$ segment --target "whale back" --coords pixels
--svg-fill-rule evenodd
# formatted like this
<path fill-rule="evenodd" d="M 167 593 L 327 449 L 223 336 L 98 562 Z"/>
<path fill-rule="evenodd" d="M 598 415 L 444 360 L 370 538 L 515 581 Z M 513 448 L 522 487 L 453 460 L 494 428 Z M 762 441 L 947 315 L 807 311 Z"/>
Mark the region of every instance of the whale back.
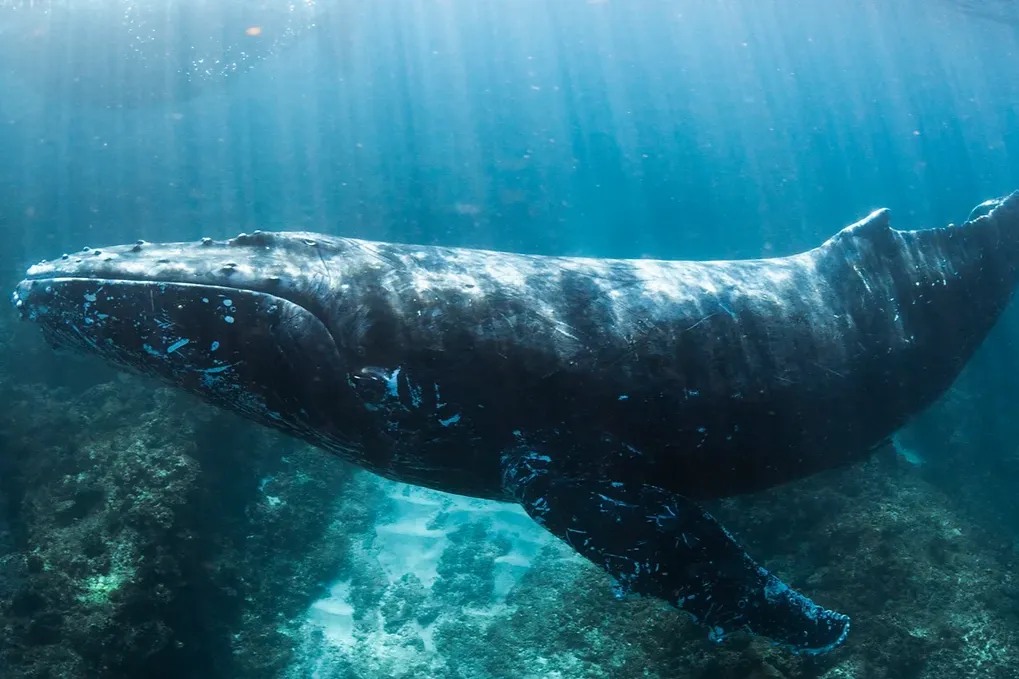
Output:
<path fill-rule="evenodd" d="M 268 425 L 284 429 L 385 476 L 466 494 L 501 498 L 500 454 L 524 435 L 553 449 L 562 472 L 575 476 L 646 479 L 689 497 L 713 497 L 762 488 L 859 458 L 947 389 L 996 321 L 1013 293 L 1019 256 L 1019 198 L 1015 193 L 961 225 L 918 231 L 894 230 L 887 211 L 877 211 L 810 251 L 788 257 L 716 262 L 566 258 L 356 240 L 303 233 L 256 233 L 221 242 L 137 244 L 95 250 L 33 266 L 13 297 L 18 309 L 59 340 L 166 380 Z"/>
<path fill-rule="evenodd" d="M 356 347 L 357 362 L 390 370 L 400 365 L 409 384 L 437 385 L 478 440 L 496 442 L 492 450 L 479 453 L 472 462 L 484 468 L 513 431 L 536 432 L 555 443 L 568 473 L 611 477 L 642 474 L 690 497 L 718 496 L 759 489 L 860 458 L 939 396 L 954 380 L 1005 308 L 1015 287 L 1019 217 L 1015 195 L 987 214 L 959 226 L 915 231 L 893 230 L 888 211 L 879 210 L 810 251 L 789 257 L 736 261 L 701 262 L 534 257 L 503 253 L 358 242 L 351 246 L 372 251 L 364 266 L 348 252 L 343 263 L 352 286 L 335 300 L 331 329 L 340 347 Z M 439 469 L 456 463 L 443 459 L 449 439 L 427 433 L 416 442 Z"/>

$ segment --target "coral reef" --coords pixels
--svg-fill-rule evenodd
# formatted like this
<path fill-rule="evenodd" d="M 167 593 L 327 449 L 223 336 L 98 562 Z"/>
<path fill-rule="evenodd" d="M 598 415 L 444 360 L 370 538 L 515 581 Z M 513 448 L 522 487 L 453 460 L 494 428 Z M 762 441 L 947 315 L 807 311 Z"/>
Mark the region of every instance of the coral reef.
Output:
<path fill-rule="evenodd" d="M 0 490 L 14 537 L 3 562 L 20 576 L 0 606 L 0 620 L 5 630 L 0 657 L 9 668 L 4 677 L 169 676 L 273 677 L 289 662 L 291 646 L 285 621 L 302 613 L 330 574 L 342 568 L 347 538 L 371 527 L 371 512 L 353 513 L 356 503 L 347 503 L 348 522 L 337 532 L 329 503 L 352 477 L 352 470 L 289 440 L 277 438 L 145 381 L 97 373 L 103 380 L 83 390 L 53 390 L 38 384 L 2 384 L 5 411 L 0 417 L 4 454 Z M 63 358 L 66 371 L 85 370 L 74 359 Z"/>
<path fill-rule="evenodd" d="M 718 503 L 715 509 L 772 568 L 816 598 L 854 616 L 853 628 L 846 646 L 821 657 L 792 656 L 760 640 L 737 635 L 719 644 L 707 640 L 705 631 L 655 601 L 615 598 L 605 575 L 556 542 L 538 540 L 542 547 L 504 602 L 481 613 L 451 591 L 466 573 L 491 581 L 491 539 L 474 542 L 474 551 L 459 553 L 454 541 L 440 560 L 456 559 L 453 582 L 444 585 L 442 572 L 429 590 L 407 587 L 408 580 L 395 578 L 378 600 L 352 604 L 350 614 L 357 618 L 359 604 L 371 606 L 371 614 L 359 613 L 367 621 L 347 644 L 307 631 L 302 660 L 288 676 L 307 676 L 312 667 L 326 677 L 567 677 L 813 678 L 860 677 L 889 678 L 1008 677 L 1019 660 L 1015 602 L 1019 587 L 1011 578 L 1011 555 L 1002 543 L 946 509 L 951 504 L 918 477 L 914 467 L 885 449 L 866 465 L 826 474 L 764 494 Z M 425 613 L 432 625 L 426 638 L 392 601 L 402 598 L 405 606 Z M 482 538 L 482 530 L 472 527 L 462 532 Z M 491 522 L 484 516 L 472 519 L 483 525 Z M 357 580 L 359 574 L 347 571 L 343 577 Z"/>

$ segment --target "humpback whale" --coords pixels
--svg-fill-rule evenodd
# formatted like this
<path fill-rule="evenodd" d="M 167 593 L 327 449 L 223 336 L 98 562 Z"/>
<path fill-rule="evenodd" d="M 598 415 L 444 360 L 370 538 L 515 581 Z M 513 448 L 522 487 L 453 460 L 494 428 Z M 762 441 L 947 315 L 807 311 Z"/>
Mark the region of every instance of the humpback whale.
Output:
<path fill-rule="evenodd" d="M 878 210 L 812 249 L 785 257 L 727 261 L 629 260 L 547 256 L 369 241 L 300 232 L 254 232 L 223 241 L 123 245 L 84 251 L 32 266 L 12 297 L 22 317 L 38 323 L 52 344 L 80 349 L 199 395 L 212 403 L 283 431 L 384 477 L 454 493 L 519 503 L 533 519 L 613 577 L 620 591 L 656 597 L 692 615 L 717 641 L 734 632 L 750 632 L 801 653 L 824 653 L 845 641 L 850 619 L 797 592 L 746 554 L 733 536 L 701 506 L 703 501 L 766 488 L 863 458 L 949 387 L 1012 299 L 1019 261 L 1019 192 L 980 204 L 963 224 L 916 230 L 893 229 L 887 209 Z"/>

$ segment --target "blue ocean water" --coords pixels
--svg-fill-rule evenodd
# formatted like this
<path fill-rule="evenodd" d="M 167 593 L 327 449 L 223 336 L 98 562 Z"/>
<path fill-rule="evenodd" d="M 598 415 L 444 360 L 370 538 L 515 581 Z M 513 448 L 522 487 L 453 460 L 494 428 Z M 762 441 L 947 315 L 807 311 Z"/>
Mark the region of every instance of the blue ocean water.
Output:
<path fill-rule="evenodd" d="M 414 0 L 223 3 L 95 0 L 91 3 L 0 1 L 0 276 L 11 287 L 37 259 L 108 243 L 227 237 L 255 230 L 297 229 L 382 240 L 589 256 L 719 259 L 783 255 L 811 247 L 877 207 L 889 207 L 896 227 L 917 228 L 962 221 L 975 204 L 1019 188 L 1019 9 L 1007 2 L 719 0 Z M 389 650 L 323 651 L 292 628 L 303 658 L 241 671 L 226 661 L 229 635 L 259 606 L 219 619 L 214 609 L 195 616 L 222 637 L 188 657 L 190 676 L 284 676 L 281 667 L 328 676 L 599 676 L 720 676 L 947 676 L 967 662 L 981 676 L 1016 676 L 1003 658 L 1017 625 L 1015 590 L 999 593 L 982 636 L 933 613 L 949 632 L 900 625 L 918 663 L 904 669 L 880 651 L 799 665 L 739 647 L 687 671 L 689 646 L 612 654 L 614 671 L 580 634 L 559 638 L 566 651 L 534 650 L 550 634 L 519 623 L 516 637 L 486 629 L 488 644 L 504 644 L 518 653 L 504 671 L 449 659 L 467 647 L 427 635 L 413 661 Z M 906 487 L 898 511 L 932 505 L 994 559 L 995 579 L 1005 581 L 1019 536 L 1019 420 L 1015 396 L 1017 315 L 1012 308 L 948 396 L 897 439 L 906 465 L 891 488 Z M 85 473 L 71 463 L 23 469 L 33 439 L 52 451 L 138 445 L 123 423 L 195 406 L 155 401 L 137 412 L 117 403 L 118 389 L 142 402 L 142 388 L 76 358 L 54 358 L 10 314 L 0 322 L 5 342 L 2 388 L 10 413 L 0 424 L 5 519 L 0 520 L 0 550 L 10 554 L 0 585 L 17 594 L 34 572 L 30 557 L 39 541 L 59 540 L 75 521 L 47 527 L 27 520 L 47 499 L 18 484 Z M 52 650 L 88 677 L 95 657 L 116 658 L 118 677 L 150 672 L 186 619 L 179 611 L 145 643 L 104 657 L 104 642 L 70 638 L 59 624 L 37 623 L 59 596 L 39 585 L 0 613 L 28 621 L 7 639 L 10 676 L 23 676 L 13 662 L 40 672 L 45 662 L 25 648 Z M 348 555 L 313 577 L 284 615 L 292 622 L 333 590 L 332 612 L 365 599 L 380 609 L 430 608 L 414 629 L 430 629 L 443 597 L 351 585 L 341 575 L 357 558 Z M 438 499 L 371 487 L 361 497 L 393 500 L 408 514 L 447 528 L 466 561 L 473 527 L 449 519 L 471 512 Z M 905 583 L 933 556 L 915 553 L 913 565 L 892 554 L 908 529 L 875 514 L 869 526 L 882 535 L 889 571 L 866 576 Z M 396 526 L 397 538 L 379 538 L 391 552 L 415 539 L 401 565 L 429 549 L 399 516 L 377 517 L 357 509 L 364 535 L 390 535 L 377 526 Z M 69 424 L 25 419 L 48 409 L 81 411 L 76 431 L 108 426 L 109 439 L 53 441 L 39 433 Z M 81 577 L 98 597 L 141 555 L 127 550 L 96 576 L 82 563 L 65 565 L 66 578 Z M 778 553 L 824 554 L 823 533 L 775 538 L 766 530 L 757 541 Z M 255 432 L 212 434 L 205 424 L 196 446 L 289 449 L 290 442 L 254 443 Z M 532 558 L 547 546 L 517 531 L 517 516 L 499 517 L 503 537 Z M 259 492 L 270 495 L 282 468 L 263 450 L 256 466 Z M 441 561 L 429 571 L 463 607 L 481 605 L 458 587 Z M 114 622 L 94 623 L 110 635 L 143 624 L 118 609 Z M 936 607 L 940 592 L 920 590 L 899 611 Z M 840 553 L 835 548 L 807 571 L 839 571 Z M 513 574 L 492 589 L 541 585 Z M 858 593 L 868 581 L 862 576 L 830 589 Z M 217 592 L 234 585 L 218 575 L 201 585 Z M 88 407 L 101 401 L 109 418 L 89 420 Z M 569 601 L 598 601 L 583 583 Z M 217 569 L 203 561 L 181 584 Z M 444 506 L 442 520 L 415 507 Z M 174 587 L 153 574 L 143 587 Z M 629 622 L 648 614 L 630 608 Z M 552 566 L 539 576 L 555 582 Z"/>

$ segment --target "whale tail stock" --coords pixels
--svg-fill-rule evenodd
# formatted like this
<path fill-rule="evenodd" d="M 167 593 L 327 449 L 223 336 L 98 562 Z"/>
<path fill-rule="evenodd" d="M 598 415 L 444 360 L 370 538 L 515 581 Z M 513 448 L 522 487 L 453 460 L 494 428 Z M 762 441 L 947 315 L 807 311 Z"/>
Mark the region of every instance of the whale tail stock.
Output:
<path fill-rule="evenodd" d="M 899 284 L 891 288 L 916 339 L 929 370 L 938 366 L 953 366 L 944 370 L 944 379 L 930 396 L 935 397 L 948 387 L 984 340 L 1010 303 L 1019 284 L 1019 190 L 1002 198 L 984 202 L 975 208 L 963 224 L 930 229 L 897 232 L 904 271 L 898 275 Z"/>
<path fill-rule="evenodd" d="M 690 614 L 696 622 L 708 627 L 711 640 L 719 641 L 732 632 L 745 631 L 764 636 L 798 653 L 819 654 L 838 646 L 848 636 L 849 617 L 823 608 L 795 591 L 751 559 L 719 522 L 689 499 L 654 486 L 566 477 L 550 470 L 549 457 L 523 447 L 504 455 L 504 484 L 533 519 L 613 577 L 622 593 L 634 593 L 658 598 Z"/>
<path fill-rule="evenodd" d="M 887 230 L 888 218 L 884 216 L 885 232 L 893 235 L 894 255 L 884 261 L 885 268 L 899 269 L 889 275 L 889 291 L 901 304 L 919 307 L 919 327 L 943 329 L 952 325 L 968 334 L 983 337 L 1009 302 L 1019 281 L 1019 190 L 1004 197 L 983 202 L 972 210 L 964 224 L 913 230 Z M 882 268 L 880 263 L 872 262 L 874 270 Z M 876 247 L 873 254 L 879 254 L 882 248 Z"/>
<path fill-rule="evenodd" d="M 533 519 L 613 577 L 622 591 L 659 598 L 690 614 L 716 641 L 737 630 L 757 634 L 799 653 L 819 654 L 839 646 L 849 634 L 849 617 L 821 606 L 795 591 L 751 559 L 725 528 L 691 499 L 653 485 L 565 474 L 542 449 L 520 443 L 503 455 L 503 485 Z M 887 303 L 882 312 L 894 320 L 909 349 L 898 352 L 893 360 L 916 365 L 915 378 L 901 380 L 903 411 L 914 412 L 943 392 L 986 335 L 1012 297 L 1019 277 L 1019 196 L 1019 192 L 980 205 L 962 225 L 910 231 L 891 229 L 887 211 L 880 211 L 839 233 L 818 251 L 818 264 L 849 298 L 846 306 L 862 319 L 874 314 L 866 306 Z"/>
<path fill-rule="evenodd" d="M 959 267 L 974 263 L 986 270 L 988 274 L 1001 276 L 1014 285 L 1019 281 L 1019 190 L 1002 197 L 985 201 L 973 208 L 965 222 L 960 225 L 951 224 L 946 227 L 899 232 L 918 257 L 927 259 L 931 267 L 936 268 L 932 258 L 941 255 L 944 259 L 942 267 L 953 267 L 952 273 L 970 273 Z"/>

